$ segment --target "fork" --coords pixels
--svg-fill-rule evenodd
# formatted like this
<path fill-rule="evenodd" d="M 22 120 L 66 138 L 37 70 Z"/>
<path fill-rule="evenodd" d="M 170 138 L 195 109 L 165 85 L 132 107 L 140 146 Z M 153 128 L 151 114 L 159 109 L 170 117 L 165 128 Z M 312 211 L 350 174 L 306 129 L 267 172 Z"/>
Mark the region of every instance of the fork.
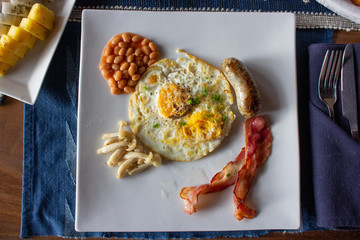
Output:
<path fill-rule="evenodd" d="M 320 74 L 319 78 L 318 87 L 318 93 L 319 97 L 326 105 L 328 109 L 328 113 L 330 118 L 335 121 L 334 109 L 334 105 L 337 100 L 337 87 L 341 68 L 342 50 L 327 50 L 325 55 Z"/>

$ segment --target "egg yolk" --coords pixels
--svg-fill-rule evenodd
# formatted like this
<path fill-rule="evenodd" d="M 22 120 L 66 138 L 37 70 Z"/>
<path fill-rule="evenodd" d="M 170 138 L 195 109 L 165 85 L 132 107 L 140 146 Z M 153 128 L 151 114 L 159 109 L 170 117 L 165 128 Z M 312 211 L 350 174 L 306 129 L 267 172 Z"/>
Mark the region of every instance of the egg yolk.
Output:
<path fill-rule="evenodd" d="M 212 140 L 217 138 L 221 135 L 222 131 L 223 122 L 221 114 L 212 114 L 208 112 L 195 112 L 189 118 L 186 122 L 182 129 L 184 134 L 187 138 L 191 139 L 197 142 L 202 142 Z"/>
<path fill-rule="evenodd" d="M 161 88 L 159 92 L 158 103 L 158 108 L 162 116 L 166 118 L 174 119 L 179 118 L 183 116 L 190 110 L 191 106 L 189 103 L 191 96 L 186 90 L 172 83 L 167 83 Z"/>

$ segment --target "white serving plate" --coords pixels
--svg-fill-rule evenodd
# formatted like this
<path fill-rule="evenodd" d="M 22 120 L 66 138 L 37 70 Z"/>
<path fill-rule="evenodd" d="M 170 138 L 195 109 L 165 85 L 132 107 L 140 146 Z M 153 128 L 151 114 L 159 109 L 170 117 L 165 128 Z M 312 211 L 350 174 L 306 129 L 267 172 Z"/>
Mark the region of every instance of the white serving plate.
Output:
<path fill-rule="evenodd" d="M 45 6 L 52 10 L 56 14 L 56 18 L 54 28 L 50 33 L 45 41 L 38 40 L 33 49 L 29 49 L 29 50 L 24 58 L 19 60 L 17 64 L 9 69 L 6 75 L 0 78 L 0 93 L 14 98 L 26 103 L 31 104 L 35 103 L 42 84 L 49 65 L 62 35 L 73 7 L 75 0 L 55 0 L 57 1 L 46 2 Z"/>
<path fill-rule="evenodd" d="M 276 229 L 297 229 L 300 225 L 300 188 L 298 126 L 295 46 L 295 15 L 288 13 L 180 12 L 84 10 L 82 20 L 82 35 L 80 69 L 77 158 L 76 213 L 75 227 L 77 231 L 114 231 L 118 232 L 179 231 L 210 231 Z M 177 59 L 176 49 L 181 48 L 219 68 L 224 58 L 236 57 L 246 64 L 256 79 L 260 90 L 263 104 L 263 114 L 269 119 L 274 140 L 272 154 L 264 166 L 260 168 L 246 202 L 258 210 L 258 214 L 254 219 L 238 221 L 233 216 L 233 186 L 221 192 L 200 196 L 197 212 L 190 216 L 183 212 L 183 201 L 179 196 L 181 189 L 186 186 L 208 183 L 215 174 L 236 157 L 244 145 L 242 124 L 244 120 L 236 110 L 237 117 L 230 134 L 214 152 L 204 158 L 190 163 L 165 161 L 159 168 L 153 168 L 134 176 L 116 179 L 117 169 L 105 166 L 108 156 L 96 154 L 96 150 L 103 145 L 102 134 L 117 131 L 119 119 L 128 121 L 128 105 L 129 95 L 111 95 L 107 85 L 98 68 L 99 60 L 105 45 L 112 36 L 124 32 L 133 32 L 150 38 L 158 44 L 163 57 Z"/>

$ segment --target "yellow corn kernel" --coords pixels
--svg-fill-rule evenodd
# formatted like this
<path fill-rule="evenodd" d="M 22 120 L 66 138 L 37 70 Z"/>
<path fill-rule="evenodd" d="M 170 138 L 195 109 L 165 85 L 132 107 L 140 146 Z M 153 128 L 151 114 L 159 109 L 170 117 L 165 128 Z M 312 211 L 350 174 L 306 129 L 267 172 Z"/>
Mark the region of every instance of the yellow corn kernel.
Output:
<path fill-rule="evenodd" d="M 50 10 L 43 5 L 38 3 L 37 3 L 33 5 L 29 13 L 28 18 L 38 23 L 46 28 L 46 29 L 51 30 L 53 29 L 53 25 L 55 20 L 55 13 Z"/>
<path fill-rule="evenodd" d="M 23 45 L 19 42 L 15 40 L 9 36 L 4 34 L 4 35 L 1 36 L 0 41 L 0 46 L 2 46 L 21 58 L 23 58 L 28 50 L 28 48 L 24 45 Z"/>
<path fill-rule="evenodd" d="M 32 35 L 21 28 L 13 25 L 10 28 L 7 35 L 19 42 L 27 47 L 31 49 L 33 48 L 37 40 L 37 38 L 33 36 Z"/>
<path fill-rule="evenodd" d="M 47 34 L 48 30 L 47 29 L 36 22 L 32 20 L 27 18 L 23 18 L 20 23 L 19 27 L 23 29 L 37 38 L 43 41 L 46 39 Z"/>
<path fill-rule="evenodd" d="M 0 62 L 0 76 L 4 76 L 8 70 L 11 66 L 10 65 L 3 62 Z"/>
<path fill-rule="evenodd" d="M 2 46 L 0 46 L 0 61 L 9 64 L 10 66 L 14 66 L 17 62 L 19 59 L 19 57 L 14 54 L 7 49 Z"/>

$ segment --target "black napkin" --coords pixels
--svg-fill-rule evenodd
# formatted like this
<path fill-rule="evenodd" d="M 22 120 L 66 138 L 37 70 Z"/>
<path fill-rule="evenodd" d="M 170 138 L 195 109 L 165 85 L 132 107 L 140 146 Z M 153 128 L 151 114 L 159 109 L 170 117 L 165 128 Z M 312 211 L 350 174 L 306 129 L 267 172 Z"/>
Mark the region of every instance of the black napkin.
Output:
<path fill-rule="evenodd" d="M 340 82 L 338 87 L 339 93 L 338 101 L 335 105 L 335 123 L 328 116 L 327 106 L 318 98 L 318 80 L 323 60 L 327 49 L 344 49 L 346 45 L 326 44 L 314 44 L 309 47 L 309 74 L 310 99 L 309 108 L 313 171 L 314 194 L 317 226 L 341 229 L 360 228 L 360 144 L 353 140 L 350 133 L 348 121 L 341 114 L 341 105 Z M 360 44 L 355 44 L 354 48 L 356 64 L 355 69 L 357 83 L 358 105 L 360 111 Z"/>

